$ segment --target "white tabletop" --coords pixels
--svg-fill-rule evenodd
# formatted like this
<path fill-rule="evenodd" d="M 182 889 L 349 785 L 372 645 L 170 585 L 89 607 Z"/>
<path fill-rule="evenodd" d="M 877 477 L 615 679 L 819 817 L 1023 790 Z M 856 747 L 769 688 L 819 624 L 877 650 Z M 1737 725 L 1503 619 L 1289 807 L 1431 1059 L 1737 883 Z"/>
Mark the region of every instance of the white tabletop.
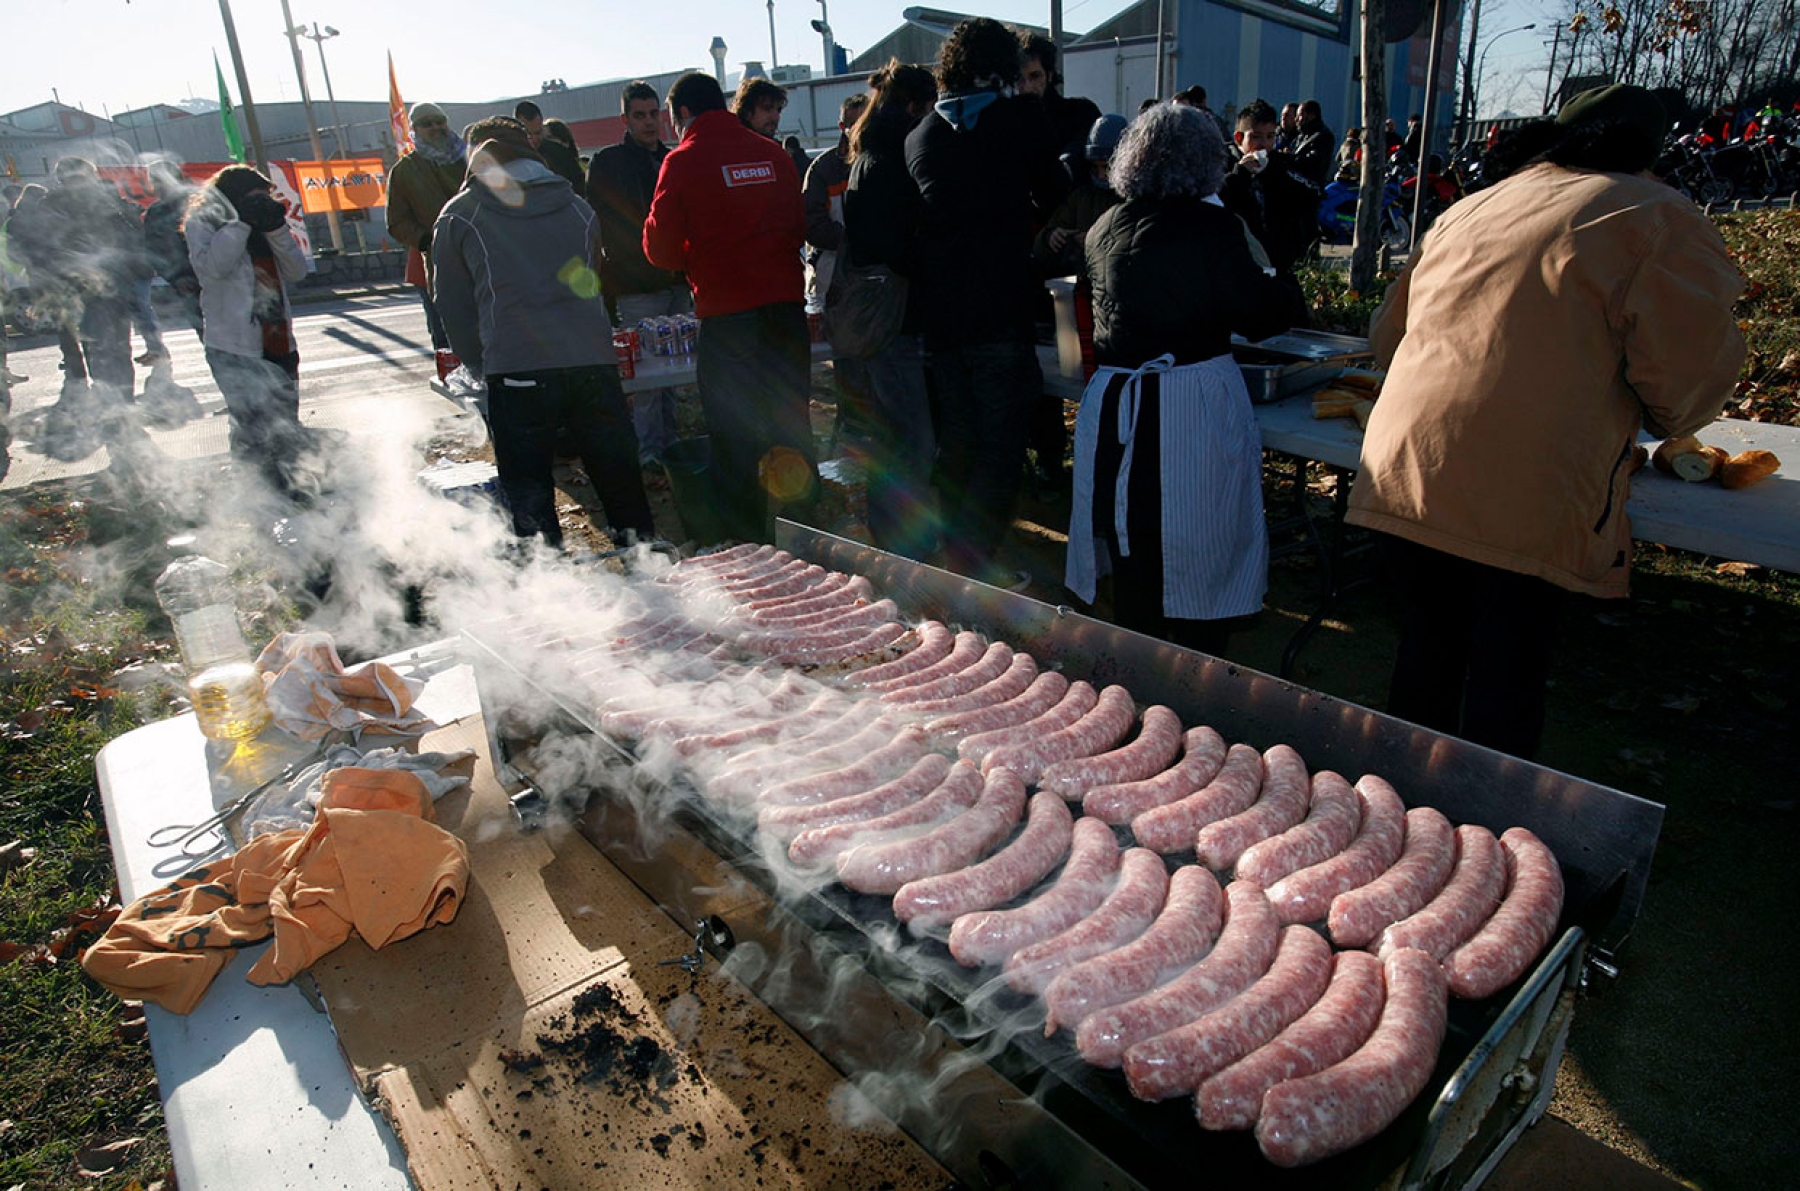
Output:
<path fill-rule="evenodd" d="M 362 1101 L 329 1019 L 295 985 L 255 987 L 244 976 L 268 946 L 246 948 L 217 978 L 195 1011 L 183 1017 L 146 1005 L 149 1033 L 178 1181 L 184 1188 L 410 1188 L 403 1151 L 385 1121 Z M 176 849 L 148 847 L 144 837 L 170 823 L 196 823 L 262 777 L 270 776 L 310 747 L 270 728 L 259 741 L 254 763 L 242 774 L 217 765 L 191 713 L 134 730 L 110 743 L 95 758 L 120 888 L 127 902 L 173 879 Z M 433 676 L 418 706 L 442 725 L 477 711 L 473 675 L 464 665 Z"/>
<path fill-rule="evenodd" d="M 621 379 L 621 387 L 627 394 L 657 389 L 697 384 L 697 357 L 693 352 L 669 356 L 648 355 L 634 362 L 635 376 Z M 831 358 L 831 348 L 828 342 L 812 342 L 810 346 L 812 365 L 816 367 Z"/>
<path fill-rule="evenodd" d="M 1749 449 L 1770 449 L 1784 462 L 1781 470 L 1750 488 L 1728 492 L 1716 483 L 1689 484 L 1646 467 L 1633 478 L 1627 512 L 1635 539 L 1800 574 L 1800 428 L 1721 418 L 1698 433 L 1699 440 L 1734 454 Z M 1309 393 L 1276 402 L 1254 406 L 1264 447 L 1347 470 L 1359 470 L 1363 434 L 1349 418 L 1313 419 Z M 1040 345 L 1038 351 L 1047 393 L 1078 401 L 1083 388 L 1080 378 L 1061 369 L 1056 348 Z M 1639 440 L 1652 449 L 1659 440 L 1644 433 Z"/>

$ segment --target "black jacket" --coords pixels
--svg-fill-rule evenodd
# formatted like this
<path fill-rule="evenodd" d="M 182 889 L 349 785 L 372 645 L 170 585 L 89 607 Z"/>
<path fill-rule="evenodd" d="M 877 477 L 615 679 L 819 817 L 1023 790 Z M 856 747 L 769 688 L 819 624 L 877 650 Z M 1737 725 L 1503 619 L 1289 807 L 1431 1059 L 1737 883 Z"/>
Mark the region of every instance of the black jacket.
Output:
<path fill-rule="evenodd" d="M 181 224 L 192 196 L 193 190 L 182 190 L 158 200 L 145 210 L 143 217 L 143 231 L 145 247 L 151 264 L 157 274 L 172 285 L 181 288 L 191 282 L 197 290 L 197 281 L 181 229 Z"/>
<path fill-rule="evenodd" d="M 1335 158 L 1336 140 L 1329 128 L 1320 122 L 1310 127 L 1303 125 L 1292 147 L 1295 172 L 1322 187 L 1328 183 L 1335 171 Z"/>
<path fill-rule="evenodd" d="M 1318 236 L 1318 211 L 1323 193 L 1306 179 L 1295 174 L 1290 155 L 1278 151 L 1271 153 L 1268 163 L 1261 172 L 1252 172 L 1240 162 L 1227 174 L 1219 195 L 1228 210 L 1242 218 L 1267 252 L 1271 264 L 1284 274 L 1292 275 L 1296 263 Z"/>
<path fill-rule="evenodd" d="M 620 295 L 658 292 L 682 284 L 682 275 L 651 265 L 643 253 L 642 234 L 663 159 L 670 149 L 659 142 L 655 151 L 642 148 L 626 134 L 620 144 L 600 150 L 590 158 L 585 193 L 600 222 L 602 251 L 600 269 L 603 292 L 613 299 Z"/>
<path fill-rule="evenodd" d="M 1099 364 L 1135 368 L 1162 354 L 1172 352 L 1180 365 L 1199 362 L 1229 352 L 1232 332 L 1255 341 L 1308 322 L 1299 286 L 1292 279 L 1267 276 L 1252 260 L 1240 221 L 1225 209 L 1195 197 L 1128 201 L 1102 214 L 1087 237 L 1088 266 L 1093 296 L 1095 354 Z"/>
<path fill-rule="evenodd" d="M 959 131 L 941 112 L 952 100 L 940 100 L 939 110 L 926 115 L 905 139 L 906 165 L 921 194 L 922 271 L 914 282 L 925 312 L 927 340 L 940 347 L 1030 340 L 1041 287 L 1031 256 L 1035 222 L 1054 209 L 1068 190 L 1069 178 L 1058 161 L 1056 135 L 1040 104 L 1024 96 L 993 99 L 971 126 Z"/>
<path fill-rule="evenodd" d="M 844 195 L 844 235 L 840 263 L 858 267 L 884 265 L 898 275 L 912 279 L 920 268 L 919 222 L 923 204 L 918 189 L 905 164 L 905 139 L 915 122 L 904 108 L 888 105 L 870 114 L 862 139 L 862 151 L 850 167 L 848 185 Z M 916 284 L 909 287 L 907 311 L 902 329 L 915 334 L 921 329 L 922 306 Z"/>
<path fill-rule="evenodd" d="M 538 152 L 551 169 L 568 181 L 577 195 L 584 194 L 584 184 L 580 159 L 578 151 L 547 135 L 540 140 Z"/>
<path fill-rule="evenodd" d="M 119 197 L 110 183 L 89 182 L 60 185 L 51 191 L 30 214 L 26 239 L 30 241 L 27 256 L 33 269 L 33 282 L 40 282 L 39 270 L 54 284 L 68 286 L 85 295 L 102 298 L 124 298 L 133 284 L 152 276 L 144 246 L 141 216 L 137 208 Z M 14 235 L 19 234 L 14 216 Z"/>

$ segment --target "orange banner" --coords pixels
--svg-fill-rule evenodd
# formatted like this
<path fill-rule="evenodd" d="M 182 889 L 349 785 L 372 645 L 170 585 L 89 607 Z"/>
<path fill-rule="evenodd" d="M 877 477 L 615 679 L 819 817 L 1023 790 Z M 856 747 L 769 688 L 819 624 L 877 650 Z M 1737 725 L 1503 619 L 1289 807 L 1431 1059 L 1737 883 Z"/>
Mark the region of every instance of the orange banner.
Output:
<path fill-rule="evenodd" d="M 326 162 L 300 161 L 294 163 L 303 207 L 307 213 L 321 213 L 331 210 L 367 209 L 386 206 L 386 166 L 380 158 L 335 160 Z"/>

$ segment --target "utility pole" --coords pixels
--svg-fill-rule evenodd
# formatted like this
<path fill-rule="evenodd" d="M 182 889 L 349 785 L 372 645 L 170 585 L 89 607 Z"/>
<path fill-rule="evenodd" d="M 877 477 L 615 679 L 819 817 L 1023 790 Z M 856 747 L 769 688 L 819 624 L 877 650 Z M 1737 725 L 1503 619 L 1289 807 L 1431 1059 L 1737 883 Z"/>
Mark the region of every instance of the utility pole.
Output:
<path fill-rule="evenodd" d="M 1380 225 L 1385 187 L 1386 152 L 1385 125 L 1387 114 L 1385 45 L 1382 40 L 1386 0 L 1363 0 L 1360 45 L 1361 59 L 1363 126 L 1366 134 L 1361 169 L 1350 275 L 1350 288 L 1366 294 L 1374 283 L 1381 244 Z"/>
<path fill-rule="evenodd" d="M 1063 9 L 1062 0 L 1051 0 L 1049 19 L 1049 36 L 1052 44 L 1058 48 L 1060 64 L 1060 54 L 1063 37 Z"/>
<path fill-rule="evenodd" d="M 1158 99 L 1166 98 L 1161 95 L 1165 65 L 1165 21 L 1164 0 L 1158 0 L 1156 13 L 1155 74 L 1153 85 L 1153 96 Z"/>
<path fill-rule="evenodd" d="M 1475 60 L 1482 0 L 1471 0 L 1471 14 L 1468 45 L 1463 64 L 1462 91 L 1460 99 L 1457 143 L 1466 143 L 1471 137 L 1472 122 L 1477 116 L 1474 107 L 1474 80 Z"/>
<path fill-rule="evenodd" d="M 229 0 L 219 0 L 221 12 L 229 50 L 238 84 L 242 111 L 250 138 L 253 157 L 258 170 L 266 176 L 269 172 L 269 165 L 254 104 L 250 92 L 248 79 L 235 28 Z"/>
<path fill-rule="evenodd" d="M 298 45 L 300 30 L 294 25 L 288 0 L 281 0 L 281 10 L 296 70 L 312 153 L 315 161 L 322 163 L 325 159 L 305 79 L 303 59 Z M 342 233 L 336 208 L 336 192 L 327 186 L 328 203 L 326 212 L 328 228 L 333 251 L 342 254 L 344 247 Z"/>
<path fill-rule="evenodd" d="M 1541 114 L 1548 115 L 1550 110 L 1552 88 L 1554 84 L 1555 67 L 1560 45 L 1560 38 L 1563 28 L 1563 24 L 1560 20 L 1555 23 L 1551 57 L 1547 72 L 1546 82 Z"/>
<path fill-rule="evenodd" d="M 345 129 L 337 108 L 327 60 L 323 46 L 324 41 L 339 35 L 339 31 L 327 25 L 322 33 L 318 24 L 314 21 L 311 34 L 301 30 L 300 35 L 314 41 L 320 58 L 322 72 L 327 89 L 334 125 L 334 140 L 337 155 L 347 157 L 351 154 L 345 144 Z"/>
<path fill-rule="evenodd" d="M 1435 139 L 1439 97 L 1439 79 L 1441 67 L 1443 34 L 1449 0 L 1435 0 L 1430 23 L 1430 45 L 1420 133 L 1420 145 L 1409 233 L 1409 252 L 1415 251 L 1422 237 L 1422 224 L 1428 190 L 1429 166 Z"/>
<path fill-rule="evenodd" d="M 775 0 L 767 0 L 767 6 L 771 51 L 769 68 L 771 72 L 779 65 L 776 46 L 775 9 Z"/>

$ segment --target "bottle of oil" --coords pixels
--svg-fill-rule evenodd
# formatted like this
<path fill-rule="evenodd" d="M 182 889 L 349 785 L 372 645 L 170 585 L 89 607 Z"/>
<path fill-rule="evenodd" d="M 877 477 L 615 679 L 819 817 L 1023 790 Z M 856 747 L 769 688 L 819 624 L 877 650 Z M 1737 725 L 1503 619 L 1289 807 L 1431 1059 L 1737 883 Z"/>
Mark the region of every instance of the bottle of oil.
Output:
<path fill-rule="evenodd" d="M 239 625 L 227 567 L 194 553 L 170 563 L 154 584 L 158 601 L 174 625 L 187 674 L 190 697 L 203 734 L 212 740 L 237 741 L 257 735 L 271 720 L 260 675 L 256 673 Z M 169 544 L 179 550 L 189 542 L 179 538 Z"/>

